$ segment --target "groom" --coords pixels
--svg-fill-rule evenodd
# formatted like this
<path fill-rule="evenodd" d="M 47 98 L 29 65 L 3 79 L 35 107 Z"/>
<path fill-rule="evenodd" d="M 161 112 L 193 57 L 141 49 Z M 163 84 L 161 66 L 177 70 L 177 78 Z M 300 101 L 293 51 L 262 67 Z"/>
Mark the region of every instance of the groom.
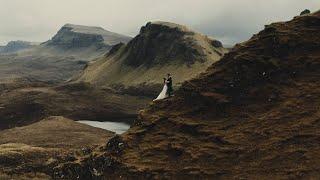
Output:
<path fill-rule="evenodd" d="M 167 85 L 168 87 L 167 94 L 169 97 L 173 95 L 173 87 L 172 78 L 170 73 L 168 73 L 167 76 Z"/>

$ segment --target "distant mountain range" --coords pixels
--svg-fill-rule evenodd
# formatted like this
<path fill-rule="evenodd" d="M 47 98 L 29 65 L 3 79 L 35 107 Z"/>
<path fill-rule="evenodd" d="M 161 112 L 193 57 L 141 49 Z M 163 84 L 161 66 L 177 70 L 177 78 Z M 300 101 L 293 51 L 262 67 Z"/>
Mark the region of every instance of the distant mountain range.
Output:
<path fill-rule="evenodd" d="M 10 82 L 14 80 L 20 79 L 24 81 L 38 81 L 56 83 L 67 80 L 75 74 L 82 70 L 86 66 L 86 62 L 106 54 L 112 47 L 114 45 L 118 43 L 127 43 L 131 38 L 127 36 L 107 31 L 99 27 L 84 26 L 78 25 L 67 24 L 62 27 L 52 39 L 40 44 L 36 45 L 33 43 L 21 41 L 15 41 L 8 43 L 8 45 L 4 47 L 0 47 L 0 80 L 3 82 Z"/>
<path fill-rule="evenodd" d="M 24 41 L 10 41 L 7 45 L 3 46 L 0 46 L 0 53 L 12 53 L 22 50 L 32 48 L 39 44 L 40 43 L 36 43 Z"/>

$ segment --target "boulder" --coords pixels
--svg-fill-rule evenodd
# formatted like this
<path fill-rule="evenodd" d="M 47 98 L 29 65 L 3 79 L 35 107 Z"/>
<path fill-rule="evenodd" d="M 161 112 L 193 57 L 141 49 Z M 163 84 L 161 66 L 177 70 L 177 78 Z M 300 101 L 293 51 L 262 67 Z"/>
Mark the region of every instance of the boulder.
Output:
<path fill-rule="evenodd" d="M 300 15 L 304 15 L 312 13 L 311 12 L 311 11 L 307 9 L 306 9 L 300 13 Z"/>
<path fill-rule="evenodd" d="M 211 43 L 212 46 L 218 48 L 222 48 L 223 46 L 221 42 L 217 40 L 212 40 Z"/>

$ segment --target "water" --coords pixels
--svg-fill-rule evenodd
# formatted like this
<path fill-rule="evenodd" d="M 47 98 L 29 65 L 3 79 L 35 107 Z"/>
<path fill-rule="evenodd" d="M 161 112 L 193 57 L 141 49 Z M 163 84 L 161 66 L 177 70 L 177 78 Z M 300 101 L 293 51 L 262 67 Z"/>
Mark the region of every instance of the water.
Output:
<path fill-rule="evenodd" d="M 106 122 L 92 121 L 83 120 L 79 121 L 76 121 L 83 124 L 86 124 L 95 127 L 107 130 L 114 132 L 117 134 L 121 134 L 127 131 L 130 127 L 130 125 L 125 123 L 117 122 Z"/>

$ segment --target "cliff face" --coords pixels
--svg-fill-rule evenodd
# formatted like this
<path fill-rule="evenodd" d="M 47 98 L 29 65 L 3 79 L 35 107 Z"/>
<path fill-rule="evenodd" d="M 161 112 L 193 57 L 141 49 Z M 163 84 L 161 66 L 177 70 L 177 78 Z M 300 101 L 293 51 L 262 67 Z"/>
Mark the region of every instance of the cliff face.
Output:
<path fill-rule="evenodd" d="M 266 26 L 264 30 L 252 37 L 249 41 L 239 44 L 198 78 L 185 82 L 173 98 L 167 99 L 153 104 L 148 108 L 140 113 L 140 117 L 129 131 L 120 137 L 116 137 L 109 141 L 103 150 L 98 150 L 92 158 L 82 160 L 82 163 L 72 162 L 63 165 L 56 169 L 57 175 L 75 177 L 73 173 L 67 173 L 74 169 L 81 169 L 76 173 L 82 177 L 94 177 L 98 176 L 115 177 L 166 178 L 190 178 L 255 179 L 259 178 L 298 179 L 319 178 L 320 156 L 320 132 L 319 113 L 320 97 L 320 12 L 308 15 L 300 16 L 288 22 L 276 23 Z M 95 168 L 98 173 L 90 173 L 89 168 Z"/>
<path fill-rule="evenodd" d="M 176 61 L 182 64 L 192 64 L 196 62 L 196 61 L 203 62 L 207 60 L 207 55 L 211 53 L 219 53 L 223 54 L 223 47 L 220 41 L 212 40 L 204 36 L 194 32 L 190 30 L 186 27 L 181 25 L 165 22 L 151 22 L 142 27 L 139 35 L 134 38 L 127 46 L 125 49 L 125 51 L 128 55 L 125 60 L 125 64 L 132 66 L 150 65 L 153 66 L 158 64 L 162 64 L 162 65 Z"/>
<path fill-rule="evenodd" d="M 116 46 L 104 57 L 89 65 L 78 79 L 78 81 L 84 81 L 99 86 L 106 86 L 121 87 L 125 89 L 135 89 L 141 87 L 150 91 L 161 91 L 162 79 L 167 73 L 171 73 L 174 78 L 175 85 L 179 86 L 181 82 L 193 78 L 203 71 L 213 63 L 219 60 L 227 50 L 222 47 L 221 42 L 211 39 L 204 35 L 192 31 L 181 25 L 165 22 L 152 22 L 142 27 L 139 34 L 126 45 L 120 43 Z"/>
<path fill-rule="evenodd" d="M 121 42 L 126 44 L 131 38 L 126 36 L 107 31 L 102 28 L 98 27 L 93 27 L 77 25 L 67 24 L 61 28 L 58 32 L 52 39 L 44 44 L 50 46 L 55 46 L 59 47 L 63 49 L 84 48 L 92 46 L 96 47 L 98 49 L 105 48 L 109 48 L 114 45 Z"/>
<path fill-rule="evenodd" d="M 105 46 L 104 41 L 102 35 L 93 34 L 89 34 L 79 33 L 73 32 L 71 27 L 62 27 L 58 32 L 47 44 L 47 45 L 52 46 L 59 46 L 59 47 L 68 49 L 75 48 L 81 48 L 85 47 L 96 46 L 97 48 L 101 48 Z"/>

